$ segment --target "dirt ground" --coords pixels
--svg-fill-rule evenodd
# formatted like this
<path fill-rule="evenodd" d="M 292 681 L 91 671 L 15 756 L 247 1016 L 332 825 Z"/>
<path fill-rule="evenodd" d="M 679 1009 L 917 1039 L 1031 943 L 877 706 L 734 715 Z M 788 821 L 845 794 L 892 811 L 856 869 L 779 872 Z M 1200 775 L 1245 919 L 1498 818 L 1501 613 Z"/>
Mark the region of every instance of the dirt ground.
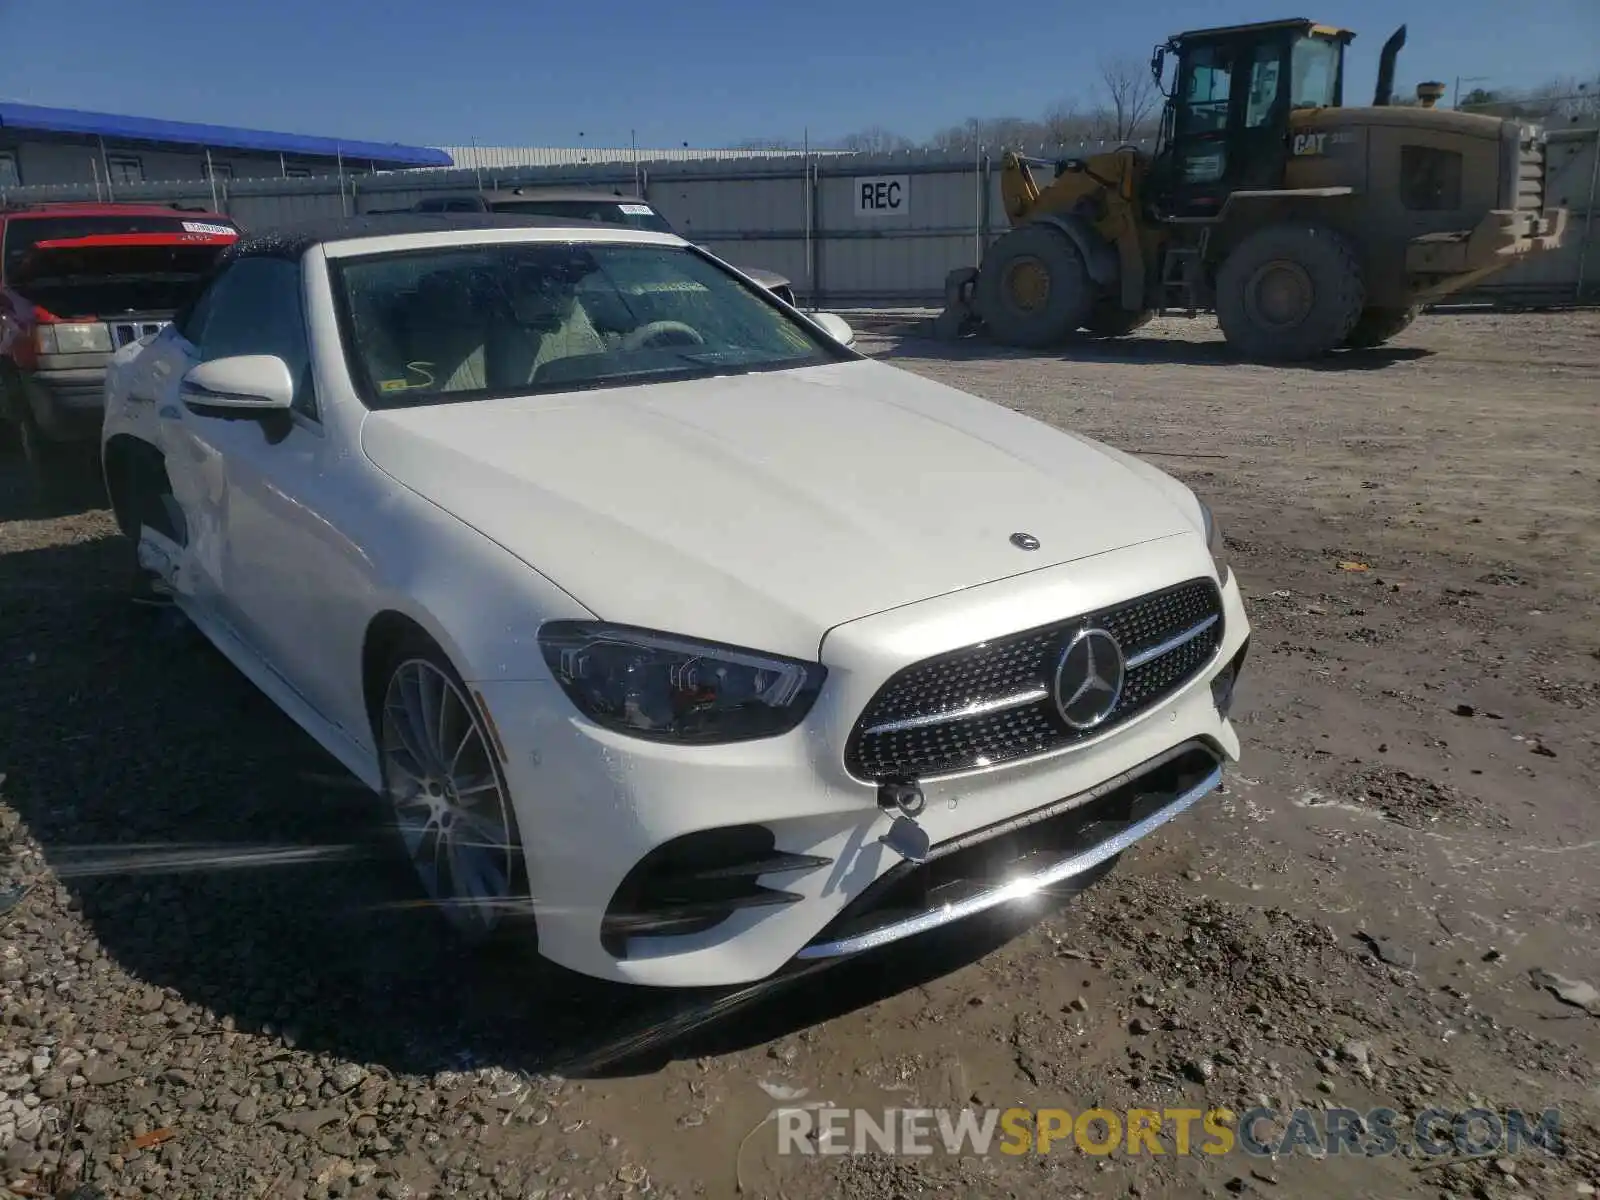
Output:
<path fill-rule="evenodd" d="M 863 350 L 1147 457 L 1194 485 L 1219 513 L 1255 630 L 1236 711 L 1245 753 L 1226 788 L 1125 856 L 1110 877 L 1052 910 L 832 970 L 708 1026 L 649 1061 L 597 1074 L 585 1066 L 611 1038 L 700 1002 L 593 989 L 514 957 L 469 964 L 395 901 L 404 883 L 363 848 L 370 810 L 362 790 L 186 629 L 131 610 L 120 598 L 122 551 L 105 512 L 34 508 L 14 460 L 0 465 L 0 1176 L 20 1195 L 243 1198 L 669 1196 L 873 1197 L 1214 1196 L 1508 1198 L 1594 1195 L 1600 1184 L 1600 999 L 1573 985 L 1600 981 L 1600 313 L 1426 316 L 1386 349 L 1307 368 L 1232 363 L 1208 322 L 1161 321 L 1127 342 L 1050 355 L 932 344 L 900 317 L 861 321 Z M 866 1107 L 1397 1109 L 1559 1109 L 1563 1150 L 1426 1156 L 1294 1153 L 1283 1156 L 1082 1153 L 1067 1140 L 1049 1154 L 780 1156 L 772 1108 L 823 1103 Z"/>

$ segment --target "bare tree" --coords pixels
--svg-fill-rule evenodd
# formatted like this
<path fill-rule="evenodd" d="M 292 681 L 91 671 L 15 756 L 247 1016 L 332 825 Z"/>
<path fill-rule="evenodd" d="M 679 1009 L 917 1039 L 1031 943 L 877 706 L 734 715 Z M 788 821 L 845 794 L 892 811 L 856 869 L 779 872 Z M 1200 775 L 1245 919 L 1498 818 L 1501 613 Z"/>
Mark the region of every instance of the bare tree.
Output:
<path fill-rule="evenodd" d="M 1043 146 L 1049 138 L 1044 124 L 1039 121 L 1013 116 L 1009 117 L 971 118 L 960 128 L 958 145 L 964 148 L 981 147 L 994 151 L 1008 149 L 1020 151 Z"/>
<path fill-rule="evenodd" d="M 1047 110 L 1041 122 L 1045 143 L 1053 145 L 1064 145 L 1084 141 L 1092 135 L 1093 119 L 1081 113 L 1074 102 L 1062 101 Z"/>
<path fill-rule="evenodd" d="M 1600 74 L 1592 78 L 1559 77 L 1525 90 L 1476 88 L 1462 96 L 1459 106 L 1463 110 L 1505 118 L 1539 122 L 1549 127 L 1591 127 L 1600 124 Z"/>
<path fill-rule="evenodd" d="M 1160 93 L 1148 67 L 1131 57 L 1103 61 L 1100 66 L 1099 95 L 1100 103 L 1095 113 L 1098 136 L 1119 142 L 1131 140 L 1148 131 L 1159 104 Z"/>
<path fill-rule="evenodd" d="M 974 117 L 940 130 L 921 145 L 936 150 L 969 153 L 981 147 L 993 153 L 1005 150 L 1029 152 L 1094 140 L 1125 142 L 1154 137 L 1163 95 L 1146 66 L 1133 58 L 1102 61 L 1092 106 L 1084 110 L 1070 99 L 1058 102 L 1034 120 L 1018 117 Z M 1563 126 L 1600 124 L 1600 76 L 1588 78 L 1562 78 L 1522 91 L 1476 89 L 1462 96 L 1461 108 Z M 915 148 L 917 143 L 882 126 L 872 126 L 839 140 L 842 148 L 874 153 Z M 1393 104 L 1417 105 L 1414 89 L 1396 87 Z"/>
<path fill-rule="evenodd" d="M 913 149 L 916 145 L 911 139 L 881 126 L 872 126 L 863 130 L 847 135 L 839 141 L 840 148 L 863 153 L 878 154 Z"/>
<path fill-rule="evenodd" d="M 1600 122 L 1600 74 L 1587 80 L 1574 77 L 1557 78 L 1527 91 L 1519 100 L 1519 115 L 1533 118 L 1551 126 L 1592 126 Z"/>

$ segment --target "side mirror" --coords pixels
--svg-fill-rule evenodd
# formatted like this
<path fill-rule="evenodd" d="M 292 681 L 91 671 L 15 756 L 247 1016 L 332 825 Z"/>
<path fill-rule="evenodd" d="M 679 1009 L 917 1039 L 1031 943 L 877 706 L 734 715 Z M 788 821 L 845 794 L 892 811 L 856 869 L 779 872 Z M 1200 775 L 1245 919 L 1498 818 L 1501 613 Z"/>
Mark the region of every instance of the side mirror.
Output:
<path fill-rule="evenodd" d="M 197 365 L 184 376 L 181 395 L 186 406 L 199 414 L 246 418 L 288 413 L 293 403 L 295 385 L 289 367 L 281 358 L 267 355 L 245 355 L 217 359 Z"/>
<path fill-rule="evenodd" d="M 852 328 L 844 319 L 833 313 L 822 312 L 811 314 L 811 319 L 818 325 L 833 339 L 846 346 L 853 346 L 856 337 Z"/>

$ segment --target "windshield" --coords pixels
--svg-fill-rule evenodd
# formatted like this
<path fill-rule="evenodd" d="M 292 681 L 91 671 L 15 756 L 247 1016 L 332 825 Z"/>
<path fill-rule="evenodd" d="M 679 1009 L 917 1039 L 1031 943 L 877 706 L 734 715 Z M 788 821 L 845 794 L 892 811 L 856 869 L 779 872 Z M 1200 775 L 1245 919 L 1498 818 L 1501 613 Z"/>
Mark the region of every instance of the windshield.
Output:
<path fill-rule="evenodd" d="M 1293 47 L 1291 65 L 1292 95 L 1291 104 L 1293 108 L 1336 106 L 1339 100 L 1339 78 L 1342 47 L 1337 43 L 1321 37 L 1305 37 L 1296 41 Z"/>
<path fill-rule="evenodd" d="M 369 407 L 379 408 L 612 386 L 800 367 L 853 358 L 855 354 L 827 341 L 694 249 L 667 246 L 512 242 L 336 259 L 332 265 L 345 346 L 353 375 Z"/>
<path fill-rule="evenodd" d="M 15 275 L 29 252 L 40 242 L 70 241 L 79 239 L 134 234 L 170 235 L 174 243 L 181 245 L 187 242 L 205 245 L 224 235 L 237 235 L 233 224 L 212 216 L 198 214 L 193 218 L 176 215 L 133 216 L 16 217 L 6 222 L 3 255 L 3 274 L 8 279 Z"/>
<path fill-rule="evenodd" d="M 620 225 L 652 232 L 674 233 L 672 226 L 647 203 L 627 200 L 606 200 L 534 199 L 495 202 L 491 205 L 495 213 L 545 216 Z"/>

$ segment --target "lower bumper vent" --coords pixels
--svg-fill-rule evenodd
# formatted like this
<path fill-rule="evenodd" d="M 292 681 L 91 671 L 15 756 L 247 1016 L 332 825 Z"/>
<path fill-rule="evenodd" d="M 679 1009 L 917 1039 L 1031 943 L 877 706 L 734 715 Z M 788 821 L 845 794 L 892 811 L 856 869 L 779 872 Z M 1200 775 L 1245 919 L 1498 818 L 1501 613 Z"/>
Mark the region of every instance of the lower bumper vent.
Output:
<path fill-rule="evenodd" d="M 926 863 L 902 862 L 883 875 L 849 905 L 798 955 L 802 959 L 837 957 L 896 942 L 1009 901 L 1014 890 L 1021 895 L 1041 894 L 1059 900 L 1088 886 L 1108 869 L 1118 854 L 1144 834 L 1199 798 L 1220 781 L 1221 757 L 1209 743 L 1190 742 L 1088 793 L 935 846 Z M 1017 885 L 1037 882 L 1037 889 Z"/>
<path fill-rule="evenodd" d="M 757 824 L 694 832 L 666 842 L 649 853 L 631 870 L 614 895 L 602 921 L 601 940 L 604 949 L 618 959 L 627 957 L 627 940 L 638 937 L 684 936 L 713 929 L 741 909 L 787 905 L 801 899 L 798 894 L 758 883 L 758 877 L 802 872 L 829 865 L 832 859 L 777 851 L 772 831 Z"/>

